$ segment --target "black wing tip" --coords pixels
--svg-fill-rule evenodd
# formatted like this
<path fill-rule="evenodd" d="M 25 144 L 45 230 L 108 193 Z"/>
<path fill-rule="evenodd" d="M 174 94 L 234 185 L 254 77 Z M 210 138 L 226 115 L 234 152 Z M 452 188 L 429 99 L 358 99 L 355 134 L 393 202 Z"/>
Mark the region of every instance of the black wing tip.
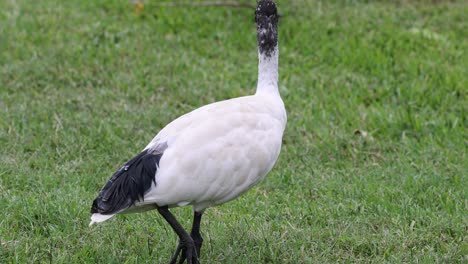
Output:
<path fill-rule="evenodd" d="M 93 202 L 90 212 L 93 214 L 97 213 L 105 215 L 115 214 L 123 211 L 128 208 L 133 204 L 130 199 L 126 199 L 123 201 L 120 200 L 116 202 L 104 202 L 101 197 L 97 197 Z"/>
<path fill-rule="evenodd" d="M 132 206 L 138 201 L 142 201 L 145 194 L 151 187 L 153 183 L 156 184 L 155 177 L 159 162 L 163 153 L 153 152 L 149 150 L 145 150 L 126 163 L 118 170 L 106 184 L 101 191 L 98 196 L 93 202 L 91 209 L 91 213 L 110 214 L 118 213 Z"/>
<path fill-rule="evenodd" d="M 115 213 L 111 206 L 112 206 L 112 204 L 108 204 L 102 201 L 102 198 L 100 194 L 93 202 L 92 204 L 91 211 L 90 209 L 91 214 L 97 213 L 104 214 L 110 214 Z"/>
<path fill-rule="evenodd" d="M 98 198 L 96 198 L 93 202 L 90 212 L 92 214 L 96 213 L 100 213 L 99 211 L 99 207 L 97 206 L 98 200 Z"/>

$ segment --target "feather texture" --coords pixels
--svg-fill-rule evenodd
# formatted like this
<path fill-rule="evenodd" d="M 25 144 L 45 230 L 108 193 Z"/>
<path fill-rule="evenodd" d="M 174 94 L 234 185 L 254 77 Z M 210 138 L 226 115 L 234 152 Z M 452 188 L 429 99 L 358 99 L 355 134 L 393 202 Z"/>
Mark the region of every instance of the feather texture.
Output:
<path fill-rule="evenodd" d="M 94 201 L 91 209 L 91 213 L 96 213 L 108 215 L 117 213 L 126 209 L 133 205 L 136 202 L 144 201 L 145 194 L 150 188 L 153 182 L 155 184 L 155 176 L 159 162 L 163 154 L 160 152 L 145 150 L 124 164 L 112 177 L 103 188 L 98 196 Z"/>
<path fill-rule="evenodd" d="M 160 206 L 167 205 L 171 207 L 192 204 L 196 210 L 202 210 L 207 207 L 224 203 L 239 196 L 261 180 L 271 169 L 278 158 L 281 146 L 283 133 L 286 123 L 286 112 L 281 98 L 274 94 L 260 93 L 256 95 L 236 98 L 211 104 L 195 110 L 173 121 L 160 131 L 146 148 L 150 149 L 161 142 L 167 142 L 168 146 L 160 162 L 160 167 L 156 176 L 156 188 L 151 188 L 145 196 L 145 201 L 135 205 L 155 203 Z"/>

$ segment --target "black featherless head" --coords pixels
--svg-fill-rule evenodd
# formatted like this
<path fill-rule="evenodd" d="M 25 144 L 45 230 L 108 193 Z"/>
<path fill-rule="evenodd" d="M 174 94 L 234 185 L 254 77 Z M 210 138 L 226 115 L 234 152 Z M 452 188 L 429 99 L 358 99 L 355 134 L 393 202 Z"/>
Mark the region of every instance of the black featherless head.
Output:
<path fill-rule="evenodd" d="M 256 16 L 277 16 L 277 10 L 276 5 L 273 1 L 269 0 L 260 0 L 258 3 L 257 7 L 255 12 Z"/>
<path fill-rule="evenodd" d="M 269 0 L 260 0 L 255 11 L 255 19 L 257 26 L 257 37 L 259 52 L 268 56 L 276 49 L 278 42 L 278 34 L 277 30 L 279 17 L 277 11 L 276 5 L 273 1 Z"/>

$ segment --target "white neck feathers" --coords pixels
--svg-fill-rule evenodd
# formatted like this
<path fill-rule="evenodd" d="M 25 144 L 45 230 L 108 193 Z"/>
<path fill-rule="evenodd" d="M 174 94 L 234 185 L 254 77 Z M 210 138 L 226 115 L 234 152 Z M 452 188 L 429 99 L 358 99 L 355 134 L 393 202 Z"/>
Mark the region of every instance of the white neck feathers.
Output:
<path fill-rule="evenodd" d="M 267 93 L 279 95 L 278 86 L 278 48 L 277 45 L 274 49 L 274 51 L 267 55 L 264 53 L 259 52 L 258 78 L 257 89 L 256 93 Z"/>

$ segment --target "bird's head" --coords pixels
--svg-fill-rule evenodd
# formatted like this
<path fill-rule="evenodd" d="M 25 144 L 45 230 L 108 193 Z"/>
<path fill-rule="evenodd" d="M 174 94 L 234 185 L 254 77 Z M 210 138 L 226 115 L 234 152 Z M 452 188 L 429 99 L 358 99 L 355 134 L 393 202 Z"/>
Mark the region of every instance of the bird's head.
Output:
<path fill-rule="evenodd" d="M 273 19 L 277 22 L 278 21 L 278 17 L 276 5 L 273 1 L 269 0 L 260 0 L 257 5 L 257 7 L 255 11 L 255 15 L 256 21 L 258 24 L 260 22 L 264 19 Z"/>
<path fill-rule="evenodd" d="M 255 21 L 257 25 L 257 33 L 258 45 L 261 53 L 268 55 L 276 48 L 278 39 L 278 31 L 277 33 L 279 15 L 278 17 L 276 4 L 270 0 L 260 0 L 257 5 L 255 12 Z"/>

